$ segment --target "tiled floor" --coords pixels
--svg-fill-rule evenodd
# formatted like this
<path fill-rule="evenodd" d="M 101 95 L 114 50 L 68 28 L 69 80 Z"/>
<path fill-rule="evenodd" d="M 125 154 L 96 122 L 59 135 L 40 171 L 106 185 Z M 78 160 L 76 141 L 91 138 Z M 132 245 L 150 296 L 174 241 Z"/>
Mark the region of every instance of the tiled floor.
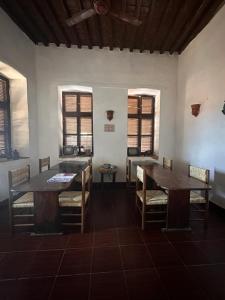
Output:
<path fill-rule="evenodd" d="M 223 211 L 211 206 L 208 230 L 204 231 L 201 225 L 193 224 L 193 231 L 189 233 L 161 233 L 159 225 L 150 226 L 144 233 L 139 228 L 139 219 L 134 206 L 133 195 L 122 190 L 105 190 L 103 194 L 99 191 L 95 192 L 90 209 L 88 227 L 84 236 L 77 232 L 69 233 L 63 236 L 39 237 L 33 237 L 24 234 L 9 236 L 6 231 L 7 212 L 3 209 L 0 210 L 0 299 L 5 300 L 17 299 L 53 300 L 58 299 L 77 300 L 110 300 L 121 299 L 125 300 L 170 299 L 202 299 L 225 300 L 225 215 Z"/>

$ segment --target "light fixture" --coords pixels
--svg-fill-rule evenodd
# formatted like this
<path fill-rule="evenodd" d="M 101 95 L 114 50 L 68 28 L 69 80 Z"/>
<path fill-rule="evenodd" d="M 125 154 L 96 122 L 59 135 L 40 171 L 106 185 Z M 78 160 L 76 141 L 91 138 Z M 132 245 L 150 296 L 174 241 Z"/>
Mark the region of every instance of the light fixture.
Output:
<path fill-rule="evenodd" d="M 200 112 L 200 108 L 201 104 L 192 104 L 191 107 L 192 111 L 192 115 L 196 117 L 198 116 Z"/>
<path fill-rule="evenodd" d="M 110 122 L 113 118 L 114 111 L 112 110 L 108 110 L 106 111 L 107 117 L 107 118 Z"/>

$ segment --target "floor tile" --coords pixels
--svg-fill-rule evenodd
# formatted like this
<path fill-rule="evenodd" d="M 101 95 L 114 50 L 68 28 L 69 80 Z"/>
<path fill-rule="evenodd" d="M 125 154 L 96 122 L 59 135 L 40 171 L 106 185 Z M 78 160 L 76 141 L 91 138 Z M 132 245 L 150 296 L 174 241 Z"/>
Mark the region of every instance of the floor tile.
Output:
<path fill-rule="evenodd" d="M 79 248 L 92 247 L 93 245 L 93 233 L 85 233 L 83 234 L 79 233 L 75 233 L 70 235 L 69 240 L 67 246 L 67 248 Z"/>
<path fill-rule="evenodd" d="M 120 270 L 122 269 L 120 254 L 119 247 L 103 247 L 101 248 L 94 248 L 94 255 L 93 260 L 92 271 L 93 273 L 98 272 L 107 272 L 111 271 Z"/>
<path fill-rule="evenodd" d="M 174 266 L 181 265 L 183 264 L 176 251 L 171 244 L 167 243 L 159 243 L 155 244 L 148 244 L 148 247 L 154 263 L 157 267 L 159 267 Z"/>
<path fill-rule="evenodd" d="M 89 287 L 90 275 L 74 275 L 72 276 L 66 276 L 58 277 L 55 284 L 50 300 L 63 300 L 61 299 L 70 300 L 76 300 L 74 299 L 81 300 L 88 300 L 89 292 Z"/>
<path fill-rule="evenodd" d="M 127 283 L 129 298 L 131 300 L 144 300 L 149 299 L 160 300 L 164 300 L 168 299 L 168 297 L 164 288 L 157 274 L 154 270 L 155 269 L 148 269 L 150 270 L 126 271 L 125 274 Z"/>
<path fill-rule="evenodd" d="M 143 239 L 145 243 L 151 243 L 166 242 L 167 240 L 167 238 L 165 234 L 160 231 L 162 230 L 158 229 L 156 230 L 146 230 L 141 232 L 142 239 Z"/>
<path fill-rule="evenodd" d="M 194 281 L 191 275 L 185 267 L 181 266 L 179 267 L 172 267 L 163 269 L 159 269 L 159 271 L 160 277 L 164 286 L 166 290 L 169 295 L 170 299 L 176 300 L 180 299 L 185 300 L 200 300 L 198 299 L 205 300 L 209 300 L 210 299 L 207 295 L 204 290 L 202 290 L 199 286 L 197 281 Z"/>
<path fill-rule="evenodd" d="M 218 240 L 216 241 L 204 241 L 197 243 L 196 244 L 200 247 L 202 251 L 211 263 L 225 263 L 225 240 Z"/>
<path fill-rule="evenodd" d="M 225 289 L 224 285 L 225 281 L 225 267 L 224 263 L 219 265 L 201 266 L 194 266 L 189 268 L 194 279 L 202 289 L 204 289 L 206 292 L 210 297 L 210 299 L 217 300 L 221 300 L 225 299 Z"/>
<path fill-rule="evenodd" d="M 152 260 L 145 245 L 130 245 L 128 246 L 122 246 L 120 247 L 122 256 L 122 264 L 124 269 L 140 269 L 149 268 L 153 266 Z"/>
<path fill-rule="evenodd" d="M 51 290 L 53 284 L 54 278 L 47 277 L 49 278 L 37 278 L 21 279 L 17 281 L 17 291 L 16 289 L 17 295 L 17 300 L 47 300 Z"/>
<path fill-rule="evenodd" d="M 184 264 L 189 265 L 194 265 L 207 264 L 210 262 L 201 250 L 196 244 L 195 242 L 181 242 L 179 243 L 175 243 L 173 244 L 176 249 L 176 250 L 184 263 Z"/>
<path fill-rule="evenodd" d="M 83 249 L 69 249 L 65 252 L 59 272 L 61 275 L 74 274 L 90 273 L 91 269 L 92 248 L 85 248 Z"/>
<path fill-rule="evenodd" d="M 111 272 L 113 273 L 96 274 L 92 274 L 91 277 L 91 295 L 90 299 L 93 300 L 124 300 L 128 300 L 127 295 L 125 284 L 125 281 L 122 272 Z"/>
<path fill-rule="evenodd" d="M 4 281 L 0 281 L 0 299 L 5 300 L 16 300 L 17 298 L 16 288 L 17 286 L 17 281 L 15 280 L 8 280 Z"/>
<path fill-rule="evenodd" d="M 35 253 L 34 253 L 32 261 L 28 269 L 27 267 L 23 273 L 23 276 L 49 276 L 54 275 L 57 273 L 63 252 L 59 250 L 57 251 L 39 251 Z"/>
<path fill-rule="evenodd" d="M 118 244 L 117 238 L 117 234 L 116 229 L 108 229 L 104 230 L 100 230 L 95 232 L 94 235 L 94 247 L 115 246 Z"/>
<path fill-rule="evenodd" d="M 42 241 L 39 248 L 40 250 L 57 249 L 64 249 L 66 246 L 69 238 L 68 235 L 63 235 L 61 236 L 47 236 L 42 238 Z"/>
<path fill-rule="evenodd" d="M 120 228 L 119 230 L 118 228 L 119 241 L 120 245 L 138 244 L 140 244 L 144 242 L 142 238 L 139 230 L 135 228 Z"/>

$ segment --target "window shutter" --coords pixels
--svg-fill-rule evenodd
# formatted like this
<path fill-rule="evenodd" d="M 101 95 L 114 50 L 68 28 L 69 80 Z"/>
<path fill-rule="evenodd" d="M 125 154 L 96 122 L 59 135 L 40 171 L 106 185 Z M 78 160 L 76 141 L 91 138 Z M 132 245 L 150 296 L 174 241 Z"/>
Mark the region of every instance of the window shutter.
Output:
<path fill-rule="evenodd" d="M 76 112 L 77 110 L 77 96 L 75 95 L 66 95 L 64 99 L 65 99 L 64 102 L 65 100 L 64 106 L 65 104 L 65 112 Z"/>
<path fill-rule="evenodd" d="M 68 134 L 77 134 L 77 118 L 75 117 L 65 117 L 65 133 Z"/>
<path fill-rule="evenodd" d="M 134 97 L 128 97 L 128 114 L 137 114 L 138 112 L 138 98 Z"/>
<path fill-rule="evenodd" d="M 91 112 L 92 110 L 92 99 L 90 95 L 81 95 L 80 98 L 80 111 L 83 112 Z"/>
<path fill-rule="evenodd" d="M 136 118 L 129 118 L 128 121 L 128 135 L 137 135 L 138 133 L 138 119 Z"/>
<path fill-rule="evenodd" d="M 152 97 L 148 97 L 144 96 L 146 97 L 142 97 L 142 114 L 152 114 L 153 112 L 153 103 L 152 99 L 153 101 Z"/>

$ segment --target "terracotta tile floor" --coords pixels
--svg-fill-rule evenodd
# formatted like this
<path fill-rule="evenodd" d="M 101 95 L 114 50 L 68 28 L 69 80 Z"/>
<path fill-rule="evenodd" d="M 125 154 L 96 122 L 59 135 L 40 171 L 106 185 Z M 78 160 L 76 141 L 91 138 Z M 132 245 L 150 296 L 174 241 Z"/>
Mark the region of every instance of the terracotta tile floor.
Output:
<path fill-rule="evenodd" d="M 121 299 L 125 300 L 170 299 L 202 299 L 225 300 L 225 213 L 211 204 L 208 230 L 204 230 L 201 224 L 192 224 L 193 231 L 189 233 L 185 232 L 161 233 L 159 225 L 153 225 L 142 232 L 139 226 L 140 220 L 134 206 L 134 194 L 121 189 L 115 190 L 105 190 L 103 193 L 97 190 L 94 194 L 88 217 L 87 231 L 82 236 L 78 230 L 61 236 L 32 237 L 27 234 L 16 234 L 11 238 L 7 232 L 7 210 L 1 207 L 0 212 L 0 300 L 7 300 L 33 300 L 52 300 L 56 299 L 77 300 L 111 300 Z"/>

